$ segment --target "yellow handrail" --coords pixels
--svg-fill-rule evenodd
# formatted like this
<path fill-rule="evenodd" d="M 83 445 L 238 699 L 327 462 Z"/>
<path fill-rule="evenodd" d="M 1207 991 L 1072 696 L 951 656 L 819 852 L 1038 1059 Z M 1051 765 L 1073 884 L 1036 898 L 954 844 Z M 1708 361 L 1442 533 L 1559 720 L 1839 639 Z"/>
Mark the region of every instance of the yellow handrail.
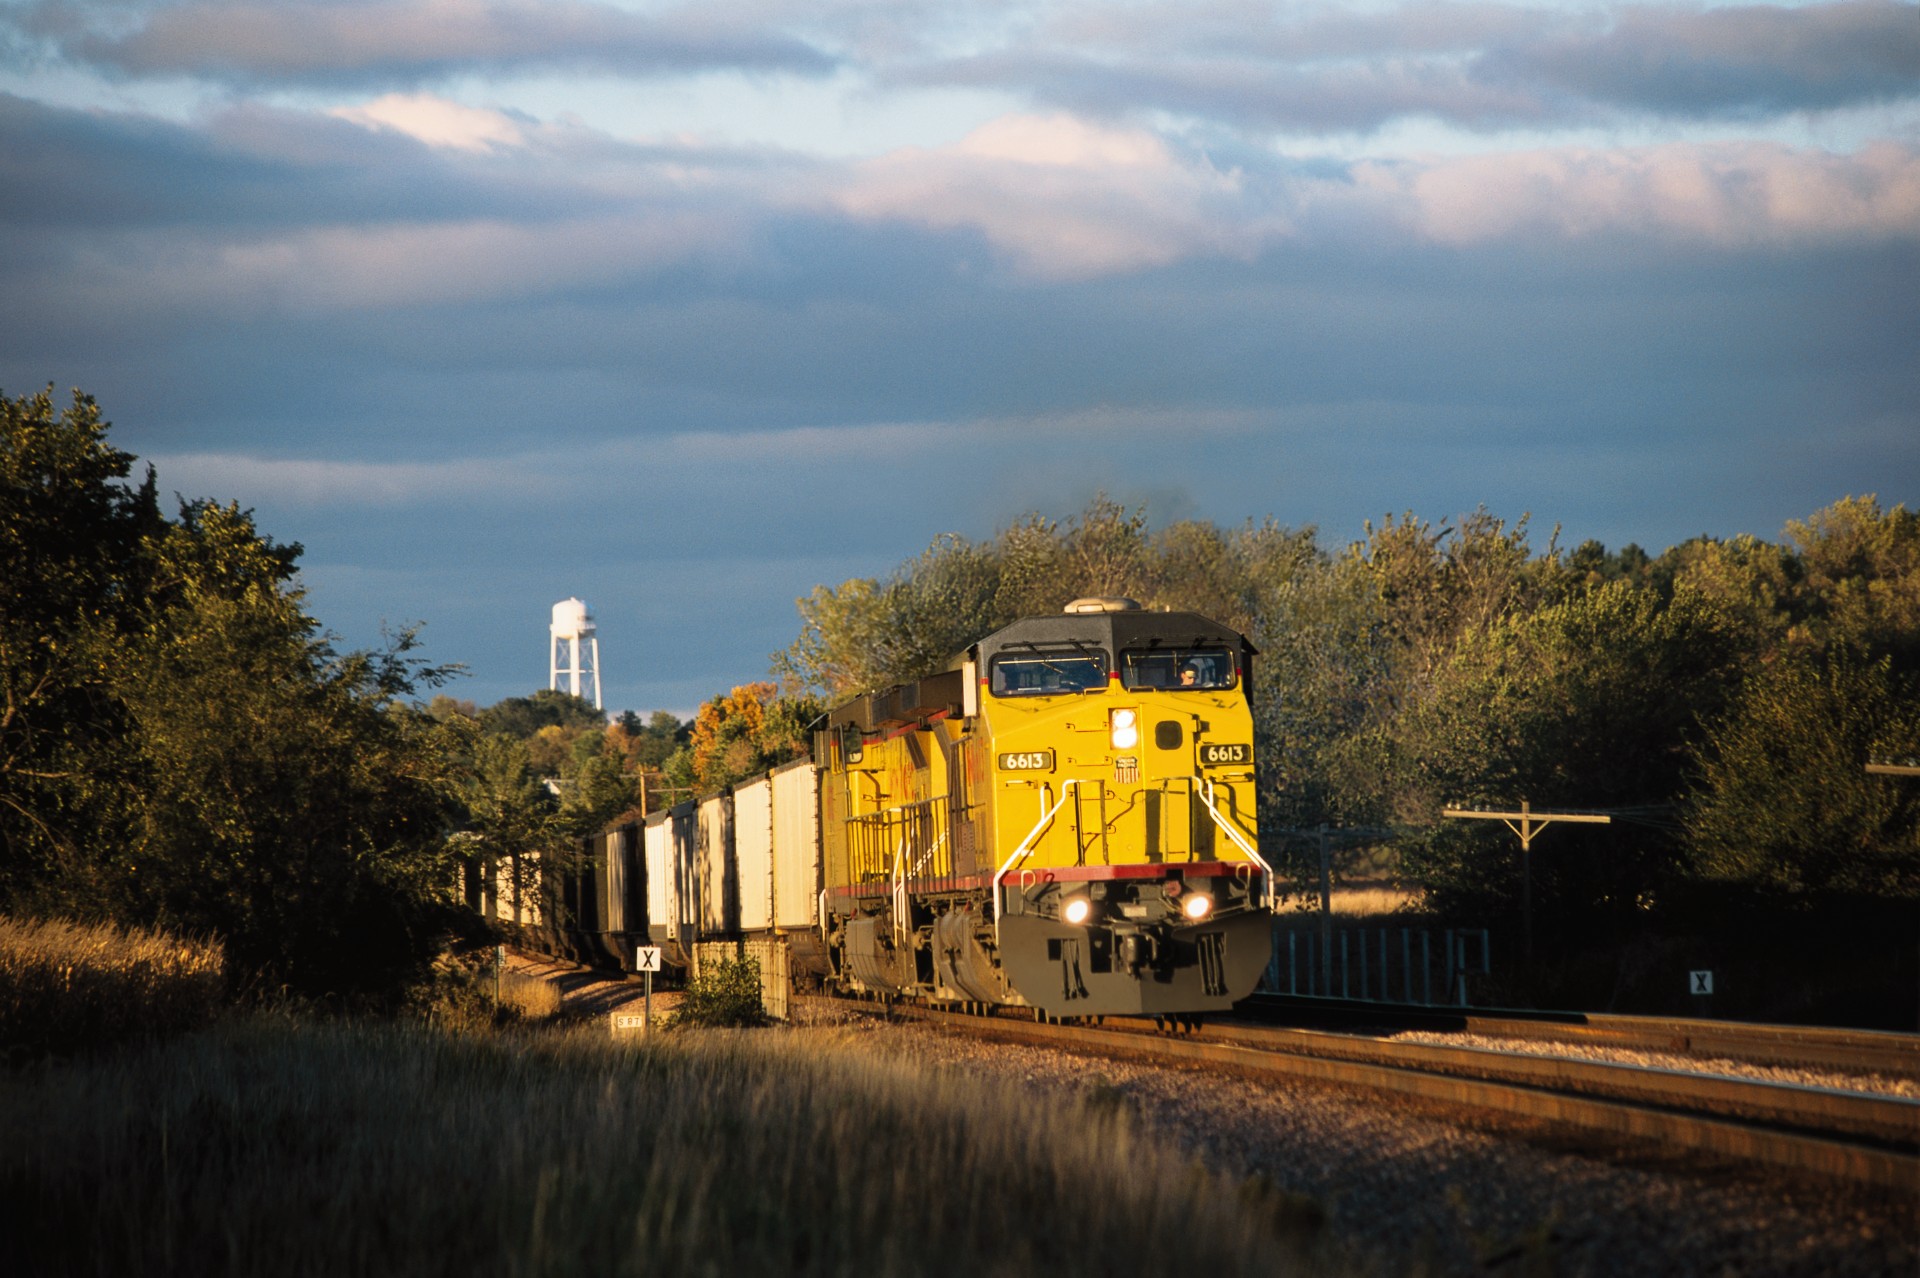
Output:
<path fill-rule="evenodd" d="M 1034 842 L 1047 827 L 1067 800 L 1068 792 L 1081 783 L 1081 778 L 1063 780 L 1059 799 L 1045 812 L 993 876 L 991 897 L 996 947 L 1000 940 L 1000 921 L 1002 913 L 1002 885 L 1004 878 L 1016 863 L 1032 853 Z"/>
<path fill-rule="evenodd" d="M 1270 907 L 1274 890 L 1274 873 L 1272 867 L 1258 852 L 1252 843 L 1240 832 L 1238 828 L 1224 817 L 1213 801 L 1213 784 L 1211 779 L 1196 777 L 1202 784 L 1195 791 L 1216 823 L 1252 862 L 1258 864 L 1265 874 L 1266 881 L 1261 903 Z"/>

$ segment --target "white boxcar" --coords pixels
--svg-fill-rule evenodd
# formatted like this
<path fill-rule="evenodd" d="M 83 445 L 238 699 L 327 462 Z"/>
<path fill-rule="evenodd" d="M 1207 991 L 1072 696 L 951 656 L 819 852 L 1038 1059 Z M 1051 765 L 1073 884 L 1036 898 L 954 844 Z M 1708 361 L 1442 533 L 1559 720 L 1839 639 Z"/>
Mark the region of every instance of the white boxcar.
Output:
<path fill-rule="evenodd" d="M 540 900 L 538 853 L 528 853 L 500 858 L 494 865 L 493 894 L 495 905 L 493 917 L 524 926 L 537 927 L 542 923 Z"/>
<path fill-rule="evenodd" d="M 763 775 L 737 784 L 733 788 L 732 830 L 739 905 L 739 928 L 746 933 L 765 932 L 773 925 L 774 825 L 772 789 L 768 776 Z"/>
<path fill-rule="evenodd" d="M 738 882 L 732 855 L 732 796 L 723 792 L 701 800 L 698 807 L 696 836 L 698 865 L 700 934 L 702 939 L 730 936 L 739 930 L 739 908 Z"/>
<path fill-rule="evenodd" d="M 636 917 L 630 925 L 627 915 L 630 894 L 629 871 L 643 875 L 643 868 L 636 871 L 631 853 L 634 830 L 627 825 L 607 832 L 594 841 L 599 845 L 594 849 L 604 865 L 604 900 L 597 902 L 601 907 L 598 921 L 601 930 L 613 937 L 626 932 L 630 926 L 637 926 L 642 920 Z"/>
<path fill-rule="evenodd" d="M 819 829 L 818 770 L 811 762 L 801 761 L 782 766 L 770 774 L 773 840 L 773 926 L 783 931 L 817 928 L 819 895 L 822 886 Z"/>
<path fill-rule="evenodd" d="M 698 918 L 696 866 L 695 809 L 689 802 L 646 818 L 644 836 L 650 934 L 653 943 L 669 947 L 675 964 L 683 967 L 689 960 Z"/>

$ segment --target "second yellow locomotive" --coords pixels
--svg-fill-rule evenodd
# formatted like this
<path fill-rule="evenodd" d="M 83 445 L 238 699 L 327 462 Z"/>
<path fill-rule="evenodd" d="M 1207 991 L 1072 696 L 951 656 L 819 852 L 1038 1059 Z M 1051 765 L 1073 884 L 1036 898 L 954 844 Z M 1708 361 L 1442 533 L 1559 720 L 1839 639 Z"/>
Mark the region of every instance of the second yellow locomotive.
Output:
<path fill-rule="evenodd" d="M 944 673 L 853 701 L 830 712 L 814 749 L 820 777 L 821 934 L 839 983 L 855 990 L 989 1004 L 1027 1004 L 1055 1017 L 1137 1014 L 1184 1016 L 1227 1008 L 1251 991 L 1269 960 L 1272 872 L 1256 847 L 1253 724 L 1247 697 L 1252 647 L 1240 634 L 1194 613 L 1146 611 L 1130 600 L 1077 600 L 1063 615 L 1020 620 L 976 642 Z"/>

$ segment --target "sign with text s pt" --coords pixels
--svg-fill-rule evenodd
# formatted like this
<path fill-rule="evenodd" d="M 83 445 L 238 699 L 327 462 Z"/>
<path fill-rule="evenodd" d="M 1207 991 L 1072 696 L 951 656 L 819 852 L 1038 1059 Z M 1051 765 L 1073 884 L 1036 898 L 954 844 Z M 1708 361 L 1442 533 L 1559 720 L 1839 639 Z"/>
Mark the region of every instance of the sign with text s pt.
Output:
<path fill-rule="evenodd" d="M 635 971 L 644 973 L 657 972 L 662 971 L 662 949 L 657 946 L 641 946 L 636 948 L 636 960 Z"/>

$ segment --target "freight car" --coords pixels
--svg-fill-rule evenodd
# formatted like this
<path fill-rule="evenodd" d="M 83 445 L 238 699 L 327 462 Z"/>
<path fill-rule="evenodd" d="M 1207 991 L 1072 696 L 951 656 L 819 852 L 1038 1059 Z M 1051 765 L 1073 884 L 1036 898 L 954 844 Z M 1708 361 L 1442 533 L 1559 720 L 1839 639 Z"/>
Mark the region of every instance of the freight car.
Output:
<path fill-rule="evenodd" d="M 1229 1007 L 1252 990 L 1269 958 L 1272 873 L 1256 847 L 1253 728 L 1247 693 L 1253 648 L 1240 634 L 1193 613 L 1147 611 L 1128 600 L 1077 600 L 1063 615 L 1020 620 L 976 642 L 940 674 L 846 702 L 817 725 L 812 761 L 790 765 L 589 840 L 584 871 L 562 875 L 559 935 L 575 957 L 632 965 L 634 945 L 659 944 L 676 967 L 691 963 L 696 942 L 758 940 L 779 946 L 793 979 L 865 993 L 987 1005 L 1026 1005 L 1051 1018 L 1139 1014 L 1178 1019 Z"/>

